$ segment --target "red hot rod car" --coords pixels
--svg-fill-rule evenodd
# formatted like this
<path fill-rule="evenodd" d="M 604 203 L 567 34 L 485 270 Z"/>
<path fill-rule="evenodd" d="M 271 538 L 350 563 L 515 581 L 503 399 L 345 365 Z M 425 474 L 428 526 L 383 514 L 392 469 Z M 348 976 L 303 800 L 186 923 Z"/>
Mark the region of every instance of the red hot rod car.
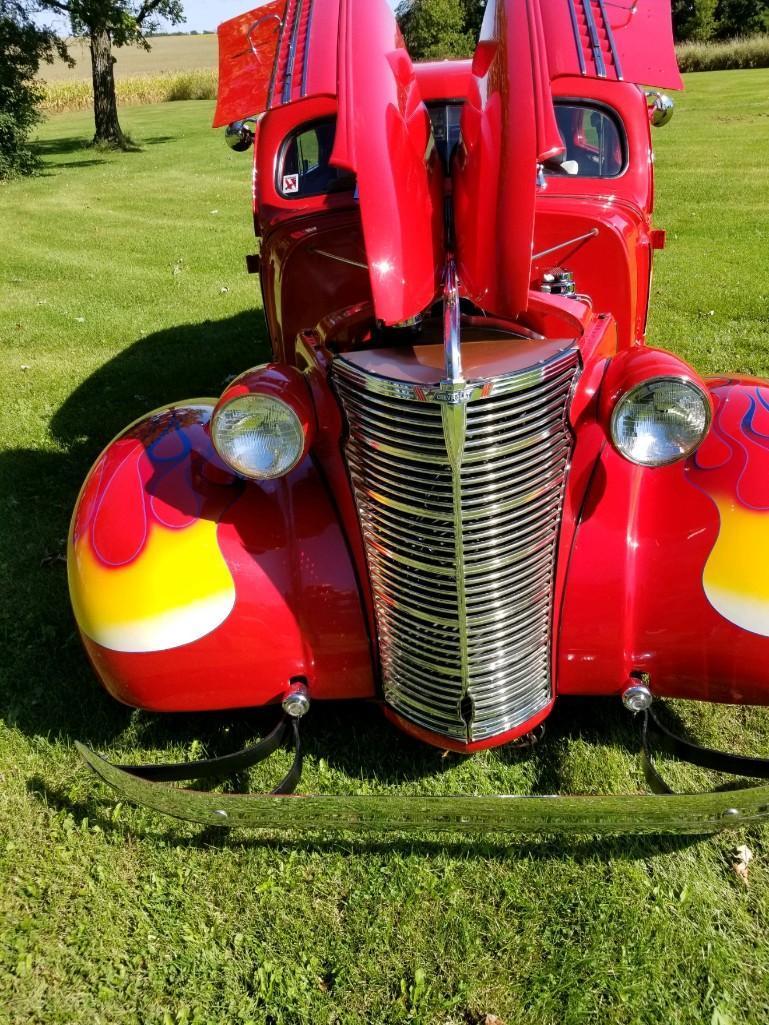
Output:
<path fill-rule="evenodd" d="M 468 753 L 531 735 L 545 721 L 559 695 L 617 695 L 679 756 L 744 775 L 768 776 L 766 764 L 688 745 L 667 733 L 648 706 L 661 697 L 769 704 L 769 588 L 764 537 L 769 509 L 769 383 L 734 376 L 705 381 L 676 355 L 644 344 L 653 253 L 665 240 L 654 226 L 651 128 L 670 119 L 672 102 L 646 86 L 680 89 L 667 0 L 490 0 L 473 61 L 411 62 L 387 0 L 275 0 L 221 26 L 217 119 L 234 150 L 253 148 L 254 217 L 261 248 L 248 267 L 260 275 L 273 362 L 245 371 L 217 398 L 176 402 L 136 421 L 100 455 L 81 492 L 70 533 L 69 574 L 74 611 L 88 654 L 109 693 L 131 706 L 162 712 L 282 705 L 286 716 L 262 744 L 222 759 L 176 766 L 117 767 L 81 749 L 96 772 L 130 798 L 196 821 L 254 825 L 383 827 L 702 831 L 769 814 L 767 787 L 712 794 L 594 798 L 285 798 L 298 780 L 300 752 L 290 775 L 272 795 L 200 794 L 164 784 L 248 765 L 273 749 L 316 700 L 378 700 L 392 724 L 433 745 Z M 666 790 L 647 758 L 653 789 Z"/>

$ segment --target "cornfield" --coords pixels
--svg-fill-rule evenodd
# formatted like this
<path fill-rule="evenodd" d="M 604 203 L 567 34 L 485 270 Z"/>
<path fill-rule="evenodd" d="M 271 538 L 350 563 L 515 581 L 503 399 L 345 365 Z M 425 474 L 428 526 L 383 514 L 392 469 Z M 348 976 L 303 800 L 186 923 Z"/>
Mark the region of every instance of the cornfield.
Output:
<path fill-rule="evenodd" d="M 189 71 L 131 77 L 116 80 L 117 101 L 121 105 L 151 104 L 179 100 L 212 99 L 216 97 L 217 83 L 217 73 L 209 68 Z M 84 81 L 50 83 L 43 86 L 42 110 L 48 113 L 89 109 L 93 102 L 91 81 Z"/>
<path fill-rule="evenodd" d="M 765 34 L 717 42 L 692 42 L 678 45 L 677 52 L 679 66 L 682 72 L 690 72 L 763 68 L 769 67 L 769 34 Z"/>

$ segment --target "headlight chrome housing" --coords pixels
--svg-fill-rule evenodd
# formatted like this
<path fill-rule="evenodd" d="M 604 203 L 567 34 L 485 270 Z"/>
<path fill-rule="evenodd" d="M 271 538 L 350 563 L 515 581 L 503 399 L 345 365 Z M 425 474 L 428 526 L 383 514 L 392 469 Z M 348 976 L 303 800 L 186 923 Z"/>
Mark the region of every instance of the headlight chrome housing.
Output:
<path fill-rule="evenodd" d="M 301 461 L 309 446 L 309 430 L 311 419 L 306 388 L 299 372 L 293 368 L 278 368 L 272 364 L 243 374 L 227 388 L 216 407 L 211 422 L 211 437 L 217 453 L 226 464 L 240 476 L 256 480 L 276 479 L 287 474 Z"/>
<path fill-rule="evenodd" d="M 707 395 L 695 381 L 682 378 L 661 376 L 649 379 L 636 385 L 620 396 L 613 410 L 610 427 L 612 441 L 622 456 L 638 465 L 648 467 L 664 466 L 688 457 L 698 448 L 707 434 L 711 419 L 711 405 Z"/>

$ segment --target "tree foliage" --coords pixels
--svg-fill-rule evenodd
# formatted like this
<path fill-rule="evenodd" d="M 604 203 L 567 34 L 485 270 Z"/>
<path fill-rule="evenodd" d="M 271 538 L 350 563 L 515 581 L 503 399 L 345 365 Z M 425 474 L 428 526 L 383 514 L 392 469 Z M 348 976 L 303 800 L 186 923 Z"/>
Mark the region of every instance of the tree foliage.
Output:
<path fill-rule="evenodd" d="M 183 0 L 92 0 L 37 0 L 36 7 L 40 10 L 47 10 L 62 14 L 69 18 L 73 35 L 89 35 L 94 31 L 102 30 L 109 33 L 113 44 L 118 47 L 137 43 L 147 49 L 151 47 L 146 37 L 159 28 L 161 17 L 177 25 L 183 18 Z"/>
<path fill-rule="evenodd" d="M 150 50 L 148 35 L 159 28 L 161 17 L 175 25 L 183 20 L 183 0 L 34 0 L 34 9 L 68 16 L 73 35 L 85 36 L 89 39 L 94 93 L 95 144 L 126 148 L 128 142 L 119 125 L 115 88 L 113 47 L 136 44 Z"/>
<path fill-rule="evenodd" d="M 761 32 L 769 31 L 769 0 L 719 0 L 716 16 L 716 35 L 720 38 L 728 38 L 740 35 L 749 35 Z"/>
<path fill-rule="evenodd" d="M 755 33 L 769 30 L 769 0 L 672 0 L 673 20 L 675 37 L 679 41 L 691 40 L 704 41 L 750 35 Z"/>
<path fill-rule="evenodd" d="M 35 77 L 42 62 L 51 61 L 57 52 L 66 60 L 66 50 L 53 32 L 37 27 L 29 18 L 21 3 L 16 0 L 0 0 L 0 179 L 34 172 L 37 168 L 37 161 L 28 144 L 29 135 L 40 118 L 37 107 L 40 97 Z"/>
<path fill-rule="evenodd" d="M 410 53 L 414 59 L 423 59 L 470 56 L 474 51 L 484 13 L 485 0 L 402 0 L 397 9 L 398 19 Z"/>
<path fill-rule="evenodd" d="M 719 0 L 674 0 L 673 7 L 673 13 L 674 33 L 677 40 L 686 40 L 705 41 L 714 37 L 716 25 L 716 8 Z"/>

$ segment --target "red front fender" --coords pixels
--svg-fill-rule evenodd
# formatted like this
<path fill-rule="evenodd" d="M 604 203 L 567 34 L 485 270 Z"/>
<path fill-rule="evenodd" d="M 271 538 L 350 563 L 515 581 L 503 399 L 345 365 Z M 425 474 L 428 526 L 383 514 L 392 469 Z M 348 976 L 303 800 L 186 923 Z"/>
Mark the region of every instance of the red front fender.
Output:
<path fill-rule="evenodd" d="M 75 616 L 89 654 L 108 692 L 129 705 L 160 711 L 207 710 L 253 706 L 280 701 L 296 678 L 304 678 L 314 699 L 374 697 L 370 647 L 355 574 L 337 518 L 320 476 L 309 458 L 283 479 L 259 484 L 241 481 L 228 472 L 214 452 L 207 429 L 215 401 L 206 399 L 161 409 L 137 421 L 106 448 L 84 483 L 73 517 L 68 550 L 69 583 Z"/>
<path fill-rule="evenodd" d="M 769 705 L 769 383 L 744 378 L 709 381 L 715 411 L 712 429 L 695 456 L 682 463 L 653 470 L 633 466 L 607 445 L 600 456 L 581 514 L 567 574 L 559 642 L 558 688 L 560 693 L 603 694 L 621 692 L 630 673 L 648 673 L 655 695 Z"/>

